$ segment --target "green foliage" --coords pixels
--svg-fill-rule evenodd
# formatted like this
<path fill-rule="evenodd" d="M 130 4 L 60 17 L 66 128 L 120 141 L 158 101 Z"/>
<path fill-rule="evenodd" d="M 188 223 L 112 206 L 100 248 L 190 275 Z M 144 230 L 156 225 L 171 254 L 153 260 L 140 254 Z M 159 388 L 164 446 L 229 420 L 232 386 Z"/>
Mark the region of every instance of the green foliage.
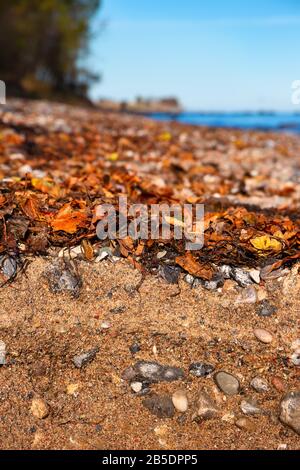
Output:
<path fill-rule="evenodd" d="M 1 0 L 0 5 L 0 78 L 6 82 L 9 91 L 34 96 L 47 96 L 72 95 L 85 96 L 90 82 L 94 78 L 87 70 L 79 68 L 79 59 L 86 50 L 90 36 L 90 20 L 92 16 L 100 6 L 101 0 Z"/>

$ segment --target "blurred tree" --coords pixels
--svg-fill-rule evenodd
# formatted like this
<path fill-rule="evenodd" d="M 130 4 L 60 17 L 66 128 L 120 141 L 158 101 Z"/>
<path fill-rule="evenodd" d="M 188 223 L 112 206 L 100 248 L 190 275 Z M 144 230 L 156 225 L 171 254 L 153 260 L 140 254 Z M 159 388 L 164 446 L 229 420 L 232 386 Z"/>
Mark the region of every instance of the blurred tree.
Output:
<path fill-rule="evenodd" d="M 100 6 L 101 0 L 0 0 L 0 78 L 6 82 L 8 93 L 13 94 L 25 94 L 33 97 L 70 96 L 86 97 L 89 84 L 92 80 L 98 78 L 79 66 L 79 60 L 87 49 L 90 32 L 90 21 L 93 15 Z"/>

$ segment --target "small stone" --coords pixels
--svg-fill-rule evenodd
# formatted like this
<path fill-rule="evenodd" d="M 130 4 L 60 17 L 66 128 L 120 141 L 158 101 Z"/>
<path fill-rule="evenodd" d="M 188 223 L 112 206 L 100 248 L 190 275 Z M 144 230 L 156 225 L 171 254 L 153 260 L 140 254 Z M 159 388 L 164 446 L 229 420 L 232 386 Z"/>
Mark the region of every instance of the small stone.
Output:
<path fill-rule="evenodd" d="M 133 343 L 130 347 L 130 349 L 129 347 L 131 353 L 134 354 L 138 353 L 141 349 L 140 345 L 137 343 Z"/>
<path fill-rule="evenodd" d="M 165 257 L 167 253 L 167 252 L 165 249 L 164 251 L 158 252 L 157 255 L 156 254 L 157 259 L 161 259 Z"/>
<path fill-rule="evenodd" d="M 165 395 L 161 396 L 154 394 L 144 400 L 143 401 L 143 406 L 148 409 L 151 413 L 155 415 L 159 418 L 172 418 L 175 413 L 175 409 L 172 401 L 170 397 Z"/>
<path fill-rule="evenodd" d="M 254 390 L 255 390 L 260 393 L 267 392 L 269 389 L 268 383 L 263 379 L 259 377 L 255 377 L 251 382 L 250 384 Z"/>
<path fill-rule="evenodd" d="M 282 423 L 288 426 L 300 435 L 300 390 L 295 392 L 291 392 L 286 395 L 281 402 L 280 407 L 280 419 Z"/>
<path fill-rule="evenodd" d="M 96 347 L 87 352 L 82 353 L 75 356 L 74 355 L 73 361 L 74 365 L 78 368 L 81 368 L 90 362 L 94 359 L 100 348 Z"/>
<path fill-rule="evenodd" d="M 232 271 L 232 268 L 228 265 L 222 265 L 221 267 L 220 265 L 219 272 L 223 275 L 224 279 L 230 279 Z"/>
<path fill-rule="evenodd" d="M 37 399 L 33 399 L 32 402 L 30 410 L 34 417 L 39 418 L 37 419 L 42 419 L 46 418 L 49 414 L 49 408 L 46 402 L 43 400 L 39 398 L 35 398 Z"/>
<path fill-rule="evenodd" d="M 1 268 L 3 274 L 7 279 L 11 279 L 16 275 L 17 269 L 17 263 L 15 259 L 11 257 L 6 255 L 2 255 L 1 257 L 0 255 L 0 270 Z"/>
<path fill-rule="evenodd" d="M 253 270 L 250 270 L 249 274 L 252 280 L 257 284 L 261 283 L 260 282 L 260 271 L 255 269 L 251 269 Z"/>
<path fill-rule="evenodd" d="M 263 300 L 258 307 L 256 313 L 257 311 L 257 315 L 261 317 L 269 317 L 275 314 L 277 309 L 276 308 L 275 306 L 270 304 L 269 301 L 265 300 Z"/>
<path fill-rule="evenodd" d="M 297 349 L 291 356 L 290 358 L 292 363 L 294 366 L 299 367 L 300 365 L 300 349 Z M 0 364 L 1 366 L 1 361 Z"/>
<path fill-rule="evenodd" d="M 66 261 L 59 260 L 54 263 L 47 268 L 43 274 L 47 281 L 51 292 L 56 293 L 66 292 L 71 294 L 75 298 L 79 296 L 82 283 L 80 278 L 71 265 L 66 263 Z"/>
<path fill-rule="evenodd" d="M 172 396 L 172 400 L 173 404 L 177 411 L 184 413 L 187 411 L 188 407 L 188 400 L 186 392 L 183 390 L 177 390 L 179 391 L 175 391 Z"/>
<path fill-rule="evenodd" d="M 241 289 L 241 291 L 236 301 L 237 304 L 255 304 L 257 301 L 257 293 L 255 288 L 253 287 L 255 286 L 251 286 Z"/>
<path fill-rule="evenodd" d="M 257 329 L 254 329 L 254 334 L 257 339 L 261 342 L 265 344 L 269 344 L 273 341 L 273 337 L 271 333 L 264 329 L 259 328 L 255 328 Z"/>
<path fill-rule="evenodd" d="M 95 260 L 96 263 L 98 263 L 102 261 L 108 257 L 113 257 L 113 254 L 110 248 L 108 247 L 104 247 L 99 250 L 99 253 L 96 259 Z"/>
<path fill-rule="evenodd" d="M 6 343 L 5 345 L 4 341 L 0 340 L 0 366 L 2 366 L 6 364 Z"/>
<path fill-rule="evenodd" d="M 192 275 L 188 274 L 187 274 L 184 279 L 186 283 L 192 286 L 194 282 L 195 278 Z"/>
<path fill-rule="evenodd" d="M 212 373 L 215 369 L 216 368 L 212 365 L 201 362 L 197 362 L 199 363 L 192 363 L 189 368 L 190 373 L 195 376 L 198 377 L 206 377 Z"/>
<path fill-rule="evenodd" d="M 133 382 L 130 384 L 132 391 L 133 389 L 134 393 L 140 393 L 142 391 L 143 387 L 143 383 L 139 382 Z"/>
<path fill-rule="evenodd" d="M 103 329 L 109 329 L 111 327 L 111 323 L 109 321 L 105 321 L 103 322 L 102 322 L 100 326 L 102 330 Z"/>
<path fill-rule="evenodd" d="M 214 417 L 215 417 L 218 412 L 218 410 L 217 406 L 210 396 L 205 392 L 203 390 L 198 397 L 197 408 L 197 417 L 201 418 L 202 419 L 210 419 Z"/>
<path fill-rule="evenodd" d="M 139 361 L 132 367 L 133 376 L 131 380 L 135 377 L 147 382 L 152 383 L 164 381 L 169 382 L 181 379 L 184 377 L 184 373 L 182 369 L 176 367 L 166 366 L 160 364 L 156 362 L 148 361 Z"/>
<path fill-rule="evenodd" d="M 246 287 L 252 284 L 253 282 L 251 278 L 249 273 L 240 268 L 232 268 L 231 273 L 231 277 L 242 287 Z"/>
<path fill-rule="evenodd" d="M 244 418 L 239 418 L 235 423 L 235 424 L 239 429 L 251 432 L 252 430 L 253 432 L 255 428 L 253 423 L 248 419 L 243 417 Z"/>
<path fill-rule="evenodd" d="M 248 399 L 250 400 L 242 400 L 240 407 L 242 412 L 247 415 L 257 415 L 262 413 L 262 411 L 257 405 L 256 401 L 252 399 Z"/>
<path fill-rule="evenodd" d="M 238 394 L 240 386 L 238 379 L 231 374 L 222 371 L 215 374 L 214 379 L 220 390 L 225 393 L 225 394 L 230 396 Z"/>
<path fill-rule="evenodd" d="M 271 381 L 272 384 L 277 391 L 281 393 L 285 392 L 286 387 L 282 380 L 278 377 L 276 377 L 276 376 L 272 378 Z"/>
<path fill-rule="evenodd" d="M 79 384 L 77 383 L 70 383 L 72 384 L 68 384 L 66 388 L 66 393 L 69 395 L 76 395 L 76 391 L 77 392 L 79 388 Z"/>
<path fill-rule="evenodd" d="M 205 281 L 203 282 L 203 286 L 205 289 L 213 291 L 223 286 L 224 284 L 224 278 L 222 274 L 218 273 L 209 281 Z"/>
<path fill-rule="evenodd" d="M 178 282 L 180 272 L 180 268 L 177 267 L 177 266 L 164 265 L 160 266 L 159 267 L 158 273 L 167 283 L 172 284 L 177 284 Z"/>

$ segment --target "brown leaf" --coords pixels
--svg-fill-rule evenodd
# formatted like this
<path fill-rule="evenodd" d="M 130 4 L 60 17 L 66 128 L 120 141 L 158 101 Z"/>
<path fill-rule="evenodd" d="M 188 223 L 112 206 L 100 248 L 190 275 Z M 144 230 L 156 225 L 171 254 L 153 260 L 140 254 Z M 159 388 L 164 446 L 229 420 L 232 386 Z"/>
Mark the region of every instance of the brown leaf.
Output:
<path fill-rule="evenodd" d="M 175 262 L 190 274 L 194 276 L 199 277 L 205 280 L 211 280 L 213 276 L 213 269 L 208 265 L 195 260 L 194 256 L 189 252 L 187 252 L 185 256 L 177 257 Z"/>

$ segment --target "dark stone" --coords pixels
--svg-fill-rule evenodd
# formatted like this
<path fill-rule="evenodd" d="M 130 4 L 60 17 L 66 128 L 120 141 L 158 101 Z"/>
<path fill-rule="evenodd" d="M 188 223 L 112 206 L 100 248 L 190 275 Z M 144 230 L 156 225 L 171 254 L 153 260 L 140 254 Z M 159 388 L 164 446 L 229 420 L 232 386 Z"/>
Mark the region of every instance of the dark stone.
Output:
<path fill-rule="evenodd" d="M 73 297 L 77 298 L 79 296 L 82 285 L 82 281 L 71 265 L 71 264 L 64 261 L 59 260 L 51 265 L 45 270 L 44 275 L 48 282 L 49 288 L 53 293 L 60 293 L 65 292 L 70 293 Z"/>
<path fill-rule="evenodd" d="M 130 347 L 130 349 L 129 347 L 131 353 L 134 354 L 138 353 L 141 349 L 140 345 L 137 343 L 133 343 Z"/>
<path fill-rule="evenodd" d="M 181 271 L 179 267 L 175 266 L 165 265 L 161 265 L 158 270 L 159 274 L 167 283 L 172 284 L 177 284 L 178 282 L 179 275 Z"/>
<path fill-rule="evenodd" d="M 143 402 L 144 407 L 146 408 L 153 414 L 160 418 L 171 418 L 173 417 L 175 413 L 175 409 L 171 398 L 167 396 L 152 395 L 145 399 Z"/>
<path fill-rule="evenodd" d="M 75 356 L 74 355 L 73 362 L 76 368 L 81 368 L 94 359 L 96 355 L 99 350 L 100 349 L 96 347 L 89 351 Z"/>
<path fill-rule="evenodd" d="M 274 305 L 270 304 L 268 300 L 263 300 L 259 305 L 257 309 L 257 315 L 261 317 L 269 317 L 276 313 L 277 309 Z"/>
<path fill-rule="evenodd" d="M 192 363 L 189 368 L 190 373 L 195 376 L 198 377 L 205 377 L 212 373 L 215 369 L 216 368 L 212 365 L 200 362 L 196 363 Z"/>

